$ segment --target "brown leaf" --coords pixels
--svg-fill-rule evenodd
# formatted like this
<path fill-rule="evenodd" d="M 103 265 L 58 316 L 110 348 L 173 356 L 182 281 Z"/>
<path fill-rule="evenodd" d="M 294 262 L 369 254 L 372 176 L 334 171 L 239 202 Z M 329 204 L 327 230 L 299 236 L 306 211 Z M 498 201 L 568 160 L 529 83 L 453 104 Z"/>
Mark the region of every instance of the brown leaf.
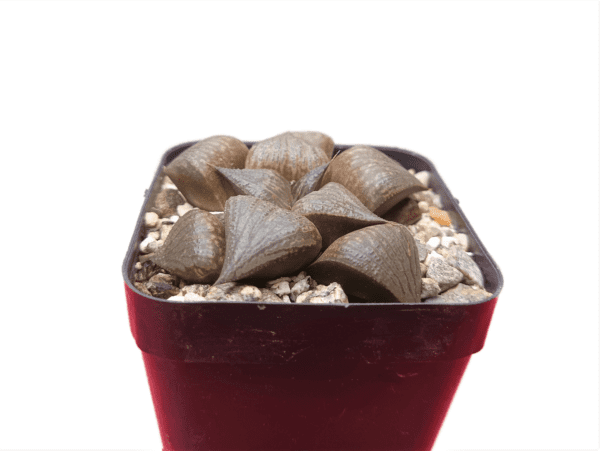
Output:
<path fill-rule="evenodd" d="M 400 224 L 388 223 L 363 228 L 343 236 L 330 245 L 318 259 L 307 268 L 307 272 L 321 284 L 340 283 L 347 294 L 358 297 L 368 302 L 377 303 L 395 302 L 408 303 L 420 303 L 421 279 L 418 252 L 414 239 L 406 227 Z"/>
<path fill-rule="evenodd" d="M 197 283 L 213 283 L 217 278 L 222 268 L 225 251 L 225 230 L 222 222 L 212 214 L 203 210 L 193 209 L 188 212 L 175 223 L 164 243 L 158 250 L 151 259 L 155 263 L 169 272 L 178 276 L 188 282 Z"/>
<path fill-rule="evenodd" d="M 270 279 L 295 272 L 309 263 L 317 256 L 321 247 L 321 237 L 317 229 L 309 220 L 298 214 L 278 207 L 272 203 L 250 196 L 233 196 L 226 202 L 225 215 L 226 252 L 222 271 L 216 283 L 219 284 L 249 278 L 266 278 Z"/>
<path fill-rule="evenodd" d="M 292 197 L 290 183 L 282 176 L 278 172 L 268 169 L 238 169 L 216 168 L 225 180 L 231 184 L 234 190 L 237 195 L 250 195 L 273 203 L 282 208 L 290 209 L 292 205 Z"/>
<path fill-rule="evenodd" d="M 302 215 L 309 219 L 318 229 L 323 241 L 323 248 L 326 248 L 338 238 L 357 229 L 377 224 L 385 224 L 385 220 L 375 215 L 360 202 L 358 198 L 340 184 L 331 182 L 318 190 L 308 194 L 294 204 L 292 211 Z"/>
<path fill-rule="evenodd" d="M 236 138 L 225 136 L 213 136 L 197 143 L 186 150 L 165 167 L 165 172 L 185 197 L 190 204 L 204 210 L 211 211 L 222 211 L 227 198 L 235 194 L 230 186 L 223 185 L 214 167 L 231 168 L 243 168 L 248 151 L 247 146 Z"/>
<path fill-rule="evenodd" d="M 323 150 L 327 156 L 331 159 L 334 149 L 334 142 L 331 137 L 320 132 L 308 131 L 302 132 L 289 132 L 294 136 L 302 139 L 310 144 Z"/>
<path fill-rule="evenodd" d="M 409 197 L 404 199 L 389 210 L 383 216 L 384 219 L 406 225 L 414 224 L 419 221 L 422 215 L 421 211 L 418 206 L 418 201 Z"/>
<path fill-rule="evenodd" d="M 293 184 L 291 189 L 292 193 L 293 203 L 294 203 L 299 199 L 303 197 L 309 193 L 316 190 L 320 187 L 322 177 L 329 164 L 329 162 L 312 170 L 306 174 Z"/>
<path fill-rule="evenodd" d="M 365 206 L 377 215 L 381 216 L 403 199 L 414 192 L 428 189 L 397 162 L 383 153 L 371 147 L 365 146 L 356 146 L 340 153 L 334 158 L 325 173 L 321 182 L 322 186 L 333 181 L 341 184 L 354 194 Z"/>
<path fill-rule="evenodd" d="M 313 169 L 328 162 L 329 158 L 322 149 L 313 145 L 289 132 L 287 132 L 257 143 L 253 146 L 248 153 L 245 164 L 245 168 L 250 169 L 272 169 L 278 172 L 289 181 L 296 181 Z"/>

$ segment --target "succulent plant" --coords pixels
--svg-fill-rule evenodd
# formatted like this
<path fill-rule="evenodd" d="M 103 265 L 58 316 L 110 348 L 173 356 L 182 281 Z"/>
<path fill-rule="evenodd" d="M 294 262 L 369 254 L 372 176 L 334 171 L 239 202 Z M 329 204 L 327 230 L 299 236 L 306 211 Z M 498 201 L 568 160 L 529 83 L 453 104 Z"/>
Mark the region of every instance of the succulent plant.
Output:
<path fill-rule="evenodd" d="M 418 222 L 422 215 L 421 211 L 416 200 L 409 197 L 402 200 L 383 215 L 383 219 L 384 219 L 406 225 L 410 225 Z"/>
<path fill-rule="evenodd" d="M 193 283 L 212 283 L 217 280 L 223 264 L 225 252 L 225 229 L 221 221 L 208 212 L 197 209 L 189 211 L 174 224 L 164 243 L 157 251 L 151 259 L 155 263 L 173 274 Z"/>
<path fill-rule="evenodd" d="M 277 172 L 269 169 L 238 169 L 216 168 L 218 172 L 225 179 L 225 183 L 229 182 L 237 195 L 250 195 L 273 203 L 282 208 L 290 209 L 292 205 L 292 196 L 290 183 Z"/>
<path fill-rule="evenodd" d="M 227 200 L 225 210 L 225 256 L 222 271 L 216 284 L 235 281 L 247 278 L 273 278 L 299 270 L 314 260 L 321 248 L 321 237 L 315 225 L 302 216 L 289 210 L 278 207 L 272 203 L 250 196 L 239 195 Z"/>
<path fill-rule="evenodd" d="M 360 202 L 357 197 L 341 185 L 333 181 L 318 190 L 308 194 L 295 203 L 291 210 L 308 218 L 317 228 L 322 236 L 323 248 L 326 248 L 338 238 L 350 232 L 366 226 L 385 223 L 385 220 L 375 215 Z"/>
<path fill-rule="evenodd" d="M 419 205 L 408 195 L 427 188 L 397 162 L 374 148 L 356 145 L 331 159 L 334 142 L 326 135 L 316 132 L 288 132 L 255 144 L 250 150 L 234 137 L 217 136 L 205 139 L 186 150 L 165 168 L 165 172 L 176 185 L 189 203 L 200 208 L 189 211 L 176 222 L 164 243 L 150 259 L 159 266 L 189 282 L 222 284 L 244 280 L 269 280 L 305 269 L 320 283 L 340 283 L 349 295 L 371 302 L 420 302 L 421 276 L 417 245 L 407 228 L 399 223 L 411 224 L 420 216 Z M 225 210 L 221 218 L 205 210 Z"/>
<path fill-rule="evenodd" d="M 298 138 L 302 139 L 310 144 L 323 150 L 327 156 L 331 159 L 334 151 L 334 142 L 331 137 L 320 132 L 306 131 L 304 132 L 289 132 L 294 136 Z"/>
<path fill-rule="evenodd" d="M 311 192 L 317 190 L 320 186 L 322 177 L 330 162 L 324 164 L 315 168 L 307 173 L 297 181 L 293 185 L 291 189 L 293 202 L 294 204 L 299 199 Z"/>
<path fill-rule="evenodd" d="M 286 132 L 255 144 L 249 151 L 246 159 L 245 166 L 248 169 L 272 169 L 278 172 L 289 181 L 296 181 L 313 169 L 326 163 L 330 160 L 326 153 L 320 148 L 306 141 L 290 132 Z"/>
<path fill-rule="evenodd" d="M 314 278 L 325 285 L 335 281 L 341 284 L 347 294 L 358 297 L 368 302 L 392 302 L 413 303 L 420 302 L 421 286 L 421 277 L 418 250 L 414 239 L 406 227 L 400 224 L 388 223 L 387 224 L 375 225 L 360 229 L 343 236 L 330 245 L 316 261 L 308 267 L 307 272 Z"/>
<path fill-rule="evenodd" d="M 236 192 L 228 185 L 223 185 L 214 167 L 229 168 L 243 168 L 248 151 L 247 146 L 236 138 L 225 136 L 214 136 L 198 142 L 186 150 L 163 169 L 191 205 L 209 211 L 222 211 L 227 199 Z"/>
<path fill-rule="evenodd" d="M 376 149 L 366 146 L 354 146 L 336 156 L 331 162 L 324 174 L 321 183 L 322 187 L 330 182 L 338 182 L 354 194 L 368 209 L 380 216 L 384 214 L 395 205 L 412 193 L 427 189 L 424 185 L 397 162 Z"/>

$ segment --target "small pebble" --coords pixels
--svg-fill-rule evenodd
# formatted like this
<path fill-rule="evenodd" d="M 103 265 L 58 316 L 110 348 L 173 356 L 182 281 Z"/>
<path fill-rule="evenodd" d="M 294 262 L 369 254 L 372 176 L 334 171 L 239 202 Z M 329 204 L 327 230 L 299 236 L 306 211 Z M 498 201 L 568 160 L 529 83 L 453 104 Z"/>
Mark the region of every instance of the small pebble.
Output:
<path fill-rule="evenodd" d="M 146 284 L 146 287 L 153 296 L 166 299 L 172 296 L 179 295 L 180 290 L 178 286 L 179 282 L 177 277 L 169 274 L 159 273 L 151 277 Z"/>
<path fill-rule="evenodd" d="M 283 295 L 282 297 L 282 301 L 286 303 L 291 303 L 291 300 L 289 296 L 287 295 Z"/>
<path fill-rule="evenodd" d="M 432 219 L 433 219 L 439 224 L 443 226 L 449 226 L 453 223 L 451 223 L 450 215 L 445 211 L 440 209 L 433 206 L 430 206 L 429 211 L 429 213 Z"/>
<path fill-rule="evenodd" d="M 134 280 L 140 282 L 145 282 L 149 280 L 149 279 L 160 271 L 160 269 L 157 265 L 150 261 L 145 262 L 141 261 L 142 257 L 146 256 L 140 256 L 141 269 L 137 272 L 136 272 L 134 276 Z M 147 255 L 152 255 L 151 253 Z"/>
<path fill-rule="evenodd" d="M 439 294 L 441 290 L 439 285 L 434 279 L 430 278 L 421 278 L 422 284 L 421 300 L 426 299 L 435 296 Z"/>
<path fill-rule="evenodd" d="M 416 172 L 415 176 L 421 183 L 427 187 L 429 187 L 430 177 L 431 179 L 431 173 L 428 171 L 421 171 L 417 173 Z"/>
<path fill-rule="evenodd" d="M 184 296 L 191 293 L 196 294 L 202 297 L 206 296 L 211 287 L 210 285 L 206 284 L 190 284 L 192 285 L 187 285 L 182 288 L 182 292 Z"/>
<path fill-rule="evenodd" d="M 422 279 L 424 277 L 425 277 L 427 270 L 427 266 L 425 264 L 421 263 L 420 264 L 420 270 Z"/>
<path fill-rule="evenodd" d="M 290 296 L 293 301 L 301 294 L 309 290 L 310 290 L 310 288 L 309 277 L 305 277 L 307 278 L 302 279 L 296 283 L 295 283 L 291 289 L 291 294 Z"/>
<path fill-rule="evenodd" d="M 152 231 L 147 234 L 147 237 L 150 237 L 157 241 L 160 239 L 161 235 L 159 231 Z"/>
<path fill-rule="evenodd" d="M 418 204 L 418 206 L 421 212 L 424 213 L 429 213 L 429 206 L 427 202 L 423 201 L 419 201 Z"/>
<path fill-rule="evenodd" d="M 435 250 L 441 243 L 441 239 L 438 237 L 436 236 L 431 238 L 427 241 L 426 245 L 429 250 Z"/>
<path fill-rule="evenodd" d="M 419 231 L 416 235 L 421 236 L 425 239 L 421 240 L 425 243 L 431 239 L 432 237 L 441 236 L 443 235 L 440 226 L 434 222 L 430 223 L 421 223 L 417 224 L 417 228 Z"/>
<path fill-rule="evenodd" d="M 148 296 L 152 296 L 152 295 L 148 289 L 146 288 L 146 284 L 141 282 L 136 281 L 135 283 L 134 281 L 134 285 L 139 291 Z"/>
<path fill-rule="evenodd" d="M 172 229 L 173 228 L 173 224 L 164 224 L 161 226 L 160 233 L 160 239 L 164 241 L 165 240 Z"/>
<path fill-rule="evenodd" d="M 447 251 L 446 260 L 447 264 L 459 270 L 464 276 L 465 282 L 470 285 L 475 284 L 483 288 L 484 282 L 483 275 L 479 267 L 467 252 L 458 247 L 452 247 Z"/>
<path fill-rule="evenodd" d="M 169 274 L 163 273 L 158 273 L 154 275 L 149 279 L 152 282 L 156 282 L 167 283 L 171 284 L 175 286 L 178 286 L 179 282 L 179 278 L 177 276 Z"/>
<path fill-rule="evenodd" d="M 302 293 L 296 300 L 296 303 L 327 304 L 338 303 L 348 304 L 348 299 L 340 284 L 334 282 L 327 286 L 318 285 L 316 289 Z"/>
<path fill-rule="evenodd" d="M 290 286 L 288 281 L 282 281 L 280 282 L 275 284 L 271 286 L 271 290 L 277 295 L 280 296 L 289 295 L 291 292 Z"/>
<path fill-rule="evenodd" d="M 416 241 L 423 243 L 424 246 L 426 242 L 427 242 L 429 238 L 428 239 L 427 235 L 425 231 L 419 231 L 413 235 Z"/>
<path fill-rule="evenodd" d="M 414 168 L 409 168 L 408 171 L 411 175 L 415 175 L 416 172 Z"/>
<path fill-rule="evenodd" d="M 261 290 L 260 288 L 261 294 L 260 302 L 282 302 L 282 299 L 278 296 L 273 293 L 270 289 L 266 288 L 262 288 Z"/>
<path fill-rule="evenodd" d="M 432 261 L 435 259 L 438 259 L 444 261 L 444 257 L 435 251 L 431 251 L 427 256 L 427 257 L 425 260 L 425 265 L 430 266 Z"/>
<path fill-rule="evenodd" d="M 469 249 L 469 239 L 467 235 L 463 233 L 457 233 L 455 236 L 459 245 L 464 251 L 468 251 Z"/>
<path fill-rule="evenodd" d="M 456 233 L 454 229 L 452 227 L 446 226 L 445 226 L 440 227 L 440 228 L 444 237 L 454 237 Z"/>
<path fill-rule="evenodd" d="M 242 297 L 245 302 L 255 302 L 260 300 L 262 296 L 261 290 L 254 286 L 247 285 L 242 287 L 239 293 Z"/>
<path fill-rule="evenodd" d="M 314 296 L 310 297 L 309 301 L 307 301 L 311 304 L 327 304 L 334 303 L 334 299 L 333 295 L 329 294 L 329 295 Z"/>
<path fill-rule="evenodd" d="M 427 212 L 423 213 L 421 217 L 417 223 L 416 223 L 418 231 L 433 224 L 434 222 L 430 215 L 429 214 L 429 208 L 428 206 Z"/>
<path fill-rule="evenodd" d="M 302 271 L 296 276 L 291 279 L 291 281 L 294 284 L 308 277 L 308 274 L 304 271 Z"/>
<path fill-rule="evenodd" d="M 280 277 L 280 278 L 270 281 L 269 281 L 265 284 L 269 287 L 284 281 L 289 283 L 290 281 L 291 283 L 292 279 L 291 277 Z"/>
<path fill-rule="evenodd" d="M 140 244 L 140 251 L 143 253 L 148 253 L 153 252 L 155 251 L 151 249 L 156 249 L 156 240 L 152 237 L 146 237 Z"/>
<path fill-rule="evenodd" d="M 238 293 L 228 293 L 221 298 L 219 299 L 212 299 L 215 300 L 219 300 L 233 302 L 244 302 L 244 298 Z M 208 297 L 207 300 L 209 300 Z"/>
<path fill-rule="evenodd" d="M 205 296 L 207 300 L 217 300 L 221 299 L 224 300 L 228 300 L 228 296 L 230 293 L 237 285 L 235 282 L 229 282 L 223 284 L 215 285 L 210 288 Z M 241 296 L 239 296 L 239 297 L 241 301 Z"/>
<path fill-rule="evenodd" d="M 149 212 L 145 214 L 145 224 L 147 228 L 153 228 L 157 226 L 159 220 L 159 216 L 154 212 Z"/>
<path fill-rule="evenodd" d="M 186 213 L 194 208 L 193 206 L 186 202 L 182 205 L 178 205 L 177 208 L 177 213 L 180 217 L 185 215 Z"/>
<path fill-rule="evenodd" d="M 333 294 L 336 302 L 341 301 L 339 302 L 347 303 L 347 297 L 342 287 L 339 283 L 335 282 L 331 283 L 333 284 L 328 285 L 327 289 Z"/>
<path fill-rule="evenodd" d="M 184 295 L 184 300 L 186 301 L 195 302 L 199 302 L 204 301 L 207 299 L 206 298 L 198 294 L 191 292 L 189 292 Z"/>
<path fill-rule="evenodd" d="M 185 301 L 185 300 L 184 296 L 176 295 L 168 298 L 168 300 L 173 301 Z"/>
<path fill-rule="evenodd" d="M 430 189 L 429 190 L 421 191 L 411 194 L 418 201 L 423 201 L 427 202 L 430 206 L 434 206 L 442 209 L 441 196 L 436 194 Z"/>
<path fill-rule="evenodd" d="M 154 209 L 160 217 L 166 217 L 174 215 L 177 211 L 177 206 L 185 203 L 185 199 L 177 189 L 163 189 L 156 197 L 154 205 Z"/>
<path fill-rule="evenodd" d="M 299 304 L 300 303 L 304 303 L 313 295 L 314 291 L 315 290 L 309 290 L 299 295 L 298 298 L 296 298 L 295 302 Z"/>
<path fill-rule="evenodd" d="M 458 241 L 455 237 L 451 236 L 444 236 L 441 240 L 441 245 L 444 247 L 448 248 L 452 246 L 453 245 L 458 245 Z"/>
<path fill-rule="evenodd" d="M 464 304 L 483 301 L 491 298 L 493 294 L 481 289 L 474 290 L 470 287 L 461 283 L 458 284 L 458 285 L 444 292 L 439 295 L 425 300 L 424 303 L 439 303 L 460 304 Z"/>
<path fill-rule="evenodd" d="M 458 284 L 463 279 L 463 275 L 460 271 L 446 263 L 443 259 L 433 259 L 428 267 L 426 277 L 435 280 L 439 286 L 440 291 L 444 291 Z"/>
<path fill-rule="evenodd" d="M 419 256 L 419 260 L 420 262 L 424 262 L 427 256 L 428 252 L 428 250 L 425 244 L 423 244 L 420 240 L 416 239 L 415 242 L 417 246 Z"/>
<path fill-rule="evenodd" d="M 423 303 L 429 303 L 427 304 L 434 303 L 447 303 L 442 296 L 438 295 L 433 297 L 427 298 L 422 300 Z"/>
<path fill-rule="evenodd" d="M 174 224 L 174 223 L 178 221 L 179 217 L 178 215 L 173 215 L 169 217 L 169 221 Z"/>
<path fill-rule="evenodd" d="M 177 189 L 177 188 L 169 177 L 165 175 L 163 178 L 161 188 L 162 190 L 171 189 Z"/>
<path fill-rule="evenodd" d="M 137 271 L 138 269 L 138 271 L 142 269 L 142 263 L 138 261 L 139 262 L 136 262 L 135 266 L 134 266 Z"/>

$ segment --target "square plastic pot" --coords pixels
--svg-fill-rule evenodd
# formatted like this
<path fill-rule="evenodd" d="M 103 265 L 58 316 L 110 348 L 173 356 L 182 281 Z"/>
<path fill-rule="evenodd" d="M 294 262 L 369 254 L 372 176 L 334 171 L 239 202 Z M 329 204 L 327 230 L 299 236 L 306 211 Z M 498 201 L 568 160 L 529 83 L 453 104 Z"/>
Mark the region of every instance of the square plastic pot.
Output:
<path fill-rule="evenodd" d="M 162 168 L 193 143 L 177 145 L 164 154 L 143 204 L 123 266 L 123 273 L 131 331 L 143 357 L 164 450 L 430 450 L 435 440 L 471 355 L 482 349 L 502 284 L 501 273 L 477 236 L 432 163 L 424 157 L 409 151 L 387 147 L 374 146 L 407 168 L 431 171 L 430 186 L 441 196 L 445 209 L 456 212 L 459 229 L 469 235 L 474 259 L 484 273 L 486 290 L 493 294 L 491 299 L 471 304 L 399 304 L 369 303 L 342 305 L 218 302 L 181 303 L 147 296 L 136 289 L 132 282 L 140 242 L 144 237 L 143 215 L 158 191 Z M 352 146 L 338 145 L 336 149 L 343 150 Z"/>

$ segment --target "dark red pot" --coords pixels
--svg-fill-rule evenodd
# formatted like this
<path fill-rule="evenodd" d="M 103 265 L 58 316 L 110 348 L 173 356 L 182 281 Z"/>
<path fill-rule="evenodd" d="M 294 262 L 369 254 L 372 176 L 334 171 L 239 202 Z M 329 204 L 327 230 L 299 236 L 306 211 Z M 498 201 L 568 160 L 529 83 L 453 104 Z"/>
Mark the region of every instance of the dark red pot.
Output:
<path fill-rule="evenodd" d="M 143 217 L 163 166 L 192 144 L 188 143 L 173 147 L 164 155 L 142 208 L 123 266 L 123 273 L 131 330 L 143 356 L 164 448 L 168 450 L 430 450 L 434 442 L 471 355 L 482 349 L 503 281 L 499 269 L 485 249 L 431 162 L 415 153 L 395 148 L 376 147 L 405 166 L 433 172 L 431 187 L 441 195 L 446 208 L 455 211 L 462 219 L 462 229 L 472 238 L 474 258 L 484 273 L 486 288 L 495 297 L 484 302 L 454 305 L 414 304 L 365 304 L 331 305 L 232 303 L 225 302 L 181 303 L 145 296 L 133 286 L 132 279 L 140 241 L 143 237 Z"/>

